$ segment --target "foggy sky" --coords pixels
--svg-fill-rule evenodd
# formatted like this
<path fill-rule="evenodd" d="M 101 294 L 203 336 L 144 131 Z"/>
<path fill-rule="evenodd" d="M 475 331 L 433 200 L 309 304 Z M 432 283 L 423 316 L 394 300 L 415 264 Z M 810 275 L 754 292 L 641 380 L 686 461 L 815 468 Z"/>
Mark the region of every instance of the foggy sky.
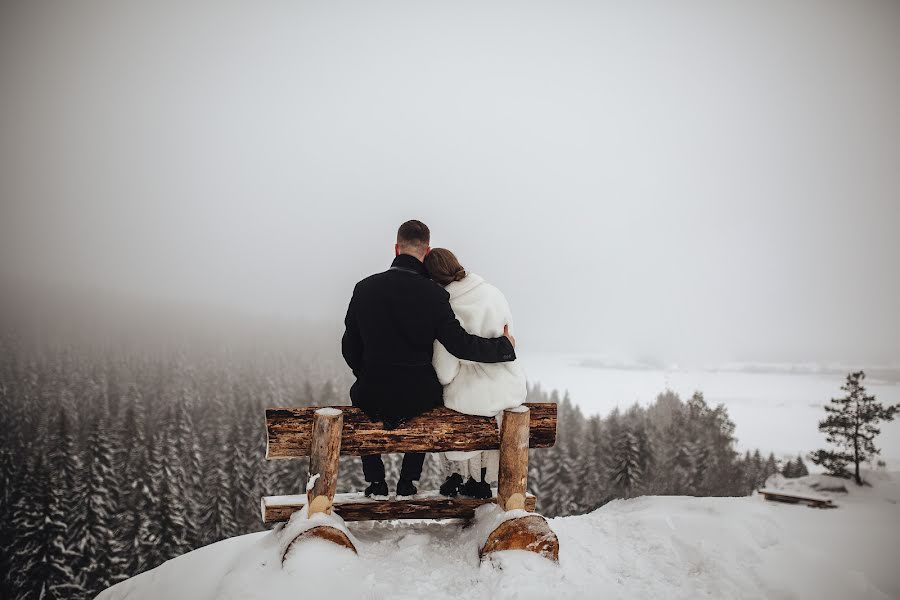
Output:
<path fill-rule="evenodd" d="M 381 2 L 125 2 L 112 1 L 4 2 L 0 14 L 0 270 L 168 299 L 340 323 L 355 281 L 390 264 L 396 227 L 409 217 L 423 220 L 433 229 L 432 245 L 453 249 L 466 267 L 499 286 L 511 301 L 520 347 L 686 362 L 735 360 L 900 362 L 900 2 L 575 2 Z"/>

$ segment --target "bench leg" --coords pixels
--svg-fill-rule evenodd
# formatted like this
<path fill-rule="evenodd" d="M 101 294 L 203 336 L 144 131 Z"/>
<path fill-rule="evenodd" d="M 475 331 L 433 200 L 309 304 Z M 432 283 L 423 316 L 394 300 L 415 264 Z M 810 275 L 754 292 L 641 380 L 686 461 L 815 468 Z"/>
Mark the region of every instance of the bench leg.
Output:
<path fill-rule="evenodd" d="M 312 485 L 307 490 L 309 516 L 319 512 L 331 514 L 333 501 L 336 490 L 341 441 L 343 418 L 342 411 L 332 408 L 324 408 L 316 411 L 313 420 L 309 475 Z"/>
<path fill-rule="evenodd" d="M 526 406 L 505 411 L 501 428 L 500 463 L 497 503 L 505 511 L 524 510 L 527 485 L 530 411 Z M 559 547 L 558 539 L 542 515 L 530 514 L 502 522 L 490 535 L 480 551 L 482 559 L 495 551 L 516 549 L 532 551 L 554 561 L 558 561 Z"/>
<path fill-rule="evenodd" d="M 315 411 L 313 420 L 309 475 L 311 484 L 307 490 L 307 516 L 311 519 L 316 513 L 332 514 L 332 506 L 336 490 L 340 451 L 343 420 L 343 412 L 334 408 L 323 408 Z M 328 525 L 319 525 L 305 530 L 296 536 L 285 548 L 282 558 L 282 563 L 293 547 L 304 540 L 314 538 L 323 539 L 357 552 L 352 542 L 343 531 Z"/>

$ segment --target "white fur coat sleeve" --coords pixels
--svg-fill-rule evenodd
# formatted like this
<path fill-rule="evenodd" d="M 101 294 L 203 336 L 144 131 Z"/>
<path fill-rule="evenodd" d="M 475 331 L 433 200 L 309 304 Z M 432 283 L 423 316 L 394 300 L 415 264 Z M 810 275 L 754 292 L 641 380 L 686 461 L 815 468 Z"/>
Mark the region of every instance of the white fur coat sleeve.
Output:
<path fill-rule="evenodd" d="M 440 383 L 445 386 L 449 384 L 458 375 L 460 368 L 460 359 L 454 356 L 439 342 L 435 340 L 433 355 L 433 365 Z"/>

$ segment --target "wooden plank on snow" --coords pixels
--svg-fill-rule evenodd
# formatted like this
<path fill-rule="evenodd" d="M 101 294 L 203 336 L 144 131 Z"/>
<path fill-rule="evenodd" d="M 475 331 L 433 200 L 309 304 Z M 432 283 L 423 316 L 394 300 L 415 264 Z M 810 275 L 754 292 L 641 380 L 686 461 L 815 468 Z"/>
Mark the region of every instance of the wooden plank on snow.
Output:
<path fill-rule="evenodd" d="M 803 503 L 813 507 L 822 508 L 835 508 L 836 506 L 830 498 L 809 494 L 798 494 L 783 490 L 760 489 L 759 492 L 766 500 L 790 503 Z"/>
<path fill-rule="evenodd" d="M 495 502 L 495 497 L 487 499 L 477 499 L 460 496 L 450 498 L 433 491 L 420 493 L 414 496 L 398 498 L 394 495 L 385 500 L 366 498 L 362 492 L 339 494 L 335 495 L 332 506 L 334 511 L 346 521 L 359 521 L 413 519 L 472 518 L 476 508 L 484 504 Z M 288 520 L 293 513 L 301 509 L 307 502 L 307 495 L 296 495 L 263 497 L 261 501 L 261 512 L 263 521 L 268 523 Z M 525 500 L 525 510 L 534 512 L 536 504 L 536 496 L 527 493 Z"/>

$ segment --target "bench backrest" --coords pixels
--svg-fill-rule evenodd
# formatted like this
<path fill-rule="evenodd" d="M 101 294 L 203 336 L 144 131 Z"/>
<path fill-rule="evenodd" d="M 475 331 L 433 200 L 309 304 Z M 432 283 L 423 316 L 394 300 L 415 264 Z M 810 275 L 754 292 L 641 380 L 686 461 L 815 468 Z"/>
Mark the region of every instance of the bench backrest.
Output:
<path fill-rule="evenodd" d="M 405 422 L 400 428 L 385 430 L 381 422 L 370 420 L 359 408 L 347 406 L 335 406 L 344 413 L 341 441 L 341 455 L 361 455 L 406 452 L 437 452 L 499 449 L 500 439 L 495 418 L 462 414 L 443 407 L 437 408 Z M 322 406 L 301 408 L 266 408 L 267 460 L 309 457 L 311 447 L 313 414 Z M 529 448 L 549 448 L 555 444 L 556 435 L 557 407 L 555 403 L 526 403 L 530 410 Z"/>

